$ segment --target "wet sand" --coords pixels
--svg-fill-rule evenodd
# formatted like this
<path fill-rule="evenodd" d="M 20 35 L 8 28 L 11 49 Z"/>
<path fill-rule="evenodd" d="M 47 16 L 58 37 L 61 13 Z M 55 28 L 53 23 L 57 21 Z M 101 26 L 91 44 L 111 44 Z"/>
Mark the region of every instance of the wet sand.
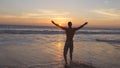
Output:
<path fill-rule="evenodd" d="M 65 42 L 64 37 L 63 35 L 57 36 L 59 35 L 46 36 L 48 35 L 42 35 L 42 38 L 41 35 L 31 36 L 33 35 L 24 35 L 26 36 L 22 36 L 19 41 L 16 41 L 14 40 L 15 42 L 8 40 L 9 42 L 4 43 L 0 43 L 0 68 L 119 68 L 120 66 L 120 52 L 119 45 L 115 44 L 115 46 L 111 44 L 105 43 L 107 42 L 95 41 L 91 41 L 87 40 L 87 41 L 82 40 L 77 40 L 77 37 L 80 38 L 77 36 L 75 37 L 75 41 L 76 39 L 77 41 L 74 42 L 74 46 L 73 61 L 72 63 L 69 62 L 69 64 L 65 65 L 63 57 L 63 54 L 64 40 Z M 24 37 L 29 37 L 28 40 L 23 40 L 26 38 Z M 14 39 L 15 35 L 10 38 Z M 86 37 L 86 35 L 81 37 Z M 18 36 L 20 35 L 16 35 L 16 37 Z M 68 61 L 69 61 L 69 57 L 68 57 Z M 35 39 L 32 38 L 34 37 Z M 55 39 L 58 38 L 60 39 Z M 69 56 L 69 54 L 67 55 Z M 50 39 L 47 39 L 48 38 Z M 116 47 L 117 46 L 119 47 Z"/>

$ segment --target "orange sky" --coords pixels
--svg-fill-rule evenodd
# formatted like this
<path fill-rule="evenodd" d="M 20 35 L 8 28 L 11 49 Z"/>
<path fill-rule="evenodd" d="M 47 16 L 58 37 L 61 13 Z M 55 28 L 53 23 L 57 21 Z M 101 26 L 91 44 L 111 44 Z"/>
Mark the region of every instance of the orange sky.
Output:
<path fill-rule="evenodd" d="M 50 17 L 46 18 L 20 18 L 19 16 L 17 17 L 18 16 L 14 17 L 10 16 L 12 17 L 7 16 L 9 17 L 2 17 L 0 18 L 0 22 L 4 22 L 1 24 L 10 24 L 25 25 L 41 25 L 45 26 L 45 25 L 49 26 L 53 26 L 53 24 L 51 24 L 51 20 L 54 20 L 55 22 L 64 26 L 67 26 L 67 22 L 70 21 L 72 21 L 73 25 L 74 26 L 78 26 L 84 23 L 84 22 L 88 22 L 89 23 L 88 26 L 92 26 L 91 27 L 93 26 L 94 27 L 119 27 L 120 25 L 119 21 L 120 23 L 120 21 L 116 19 L 114 20 L 115 19 L 110 19 L 104 18 L 106 19 L 101 19 L 87 18 L 78 18 L 80 19 L 76 18 L 75 20 L 75 18 L 61 17 L 55 17 L 51 18 L 53 17 L 48 18 Z"/>
<path fill-rule="evenodd" d="M 20 0 L 21 1 L 15 0 L 11 0 L 13 1 L 7 0 L 3 0 L 1 1 L 0 2 L 0 24 L 10 24 L 27 25 L 36 25 L 53 26 L 50 21 L 53 20 L 57 23 L 62 25 L 65 26 L 66 26 L 68 21 L 72 21 L 74 26 L 78 26 L 82 24 L 87 21 L 89 23 L 88 26 L 93 27 L 120 27 L 120 12 L 119 7 L 120 9 L 119 0 L 95 0 L 93 3 L 93 0 L 74 0 L 64 1 L 66 0 L 55 1 L 57 0 L 46 0 L 48 1 L 42 0 L 28 0 L 24 1 Z"/>

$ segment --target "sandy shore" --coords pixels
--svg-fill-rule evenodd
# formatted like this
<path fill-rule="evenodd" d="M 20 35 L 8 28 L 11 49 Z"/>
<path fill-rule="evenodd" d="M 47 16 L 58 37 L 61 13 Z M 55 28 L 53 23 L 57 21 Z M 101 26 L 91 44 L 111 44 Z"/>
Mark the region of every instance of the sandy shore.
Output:
<path fill-rule="evenodd" d="M 120 66 L 120 52 L 119 45 L 115 44 L 114 45 L 106 43 L 107 42 L 95 41 L 89 41 L 91 40 L 84 41 L 75 39 L 74 45 L 73 62 L 66 65 L 64 63 L 63 55 L 63 51 L 64 43 L 63 36 L 59 36 L 60 39 L 55 40 L 58 36 L 53 35 L 49 37 L 50 36 L 44 35 L 43 35 L 41 39 L 41 35 L 35 36 L 33 36 L 33 37 L 37 39 L 31 39 L 32 35 L 29 36 L 29 39 L 28 37 L 28 35 L 26 36 L 26 35 L 18 38 L 19 39 L 21 40 L 17 41 L 12 41 L 8 40 L 7 42 L 0 43 L 0 68 L 119 68 Z M 25 38 L 27 36 L 28 40 L 24 40 Z M 13 39 L 14 37 L 15 36 L 10 37 Z M 47 39 L 48 37 L 52 40 Z M 81 37 L 85 37 L 87 36 L 83 36 Z M 16 37 L 19 36 L 18 34 Z M 67 55 L 69 56 L 69 54 Z M 69 61 L 69 57 L 68 58 Z"/>

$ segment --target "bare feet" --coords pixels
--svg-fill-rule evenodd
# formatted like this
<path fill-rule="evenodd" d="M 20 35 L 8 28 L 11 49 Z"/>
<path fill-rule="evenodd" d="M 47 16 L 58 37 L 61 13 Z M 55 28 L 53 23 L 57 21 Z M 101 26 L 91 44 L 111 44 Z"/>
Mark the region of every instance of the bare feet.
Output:
<path fill-rule="evenodd" d="M 68 64 L 66 61 L 65 64 Z"/>

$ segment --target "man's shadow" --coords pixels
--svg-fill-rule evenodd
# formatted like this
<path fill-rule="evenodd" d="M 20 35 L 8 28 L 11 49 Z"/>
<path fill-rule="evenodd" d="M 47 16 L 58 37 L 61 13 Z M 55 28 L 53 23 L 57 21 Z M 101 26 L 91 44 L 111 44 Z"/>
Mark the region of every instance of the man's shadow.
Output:
<path fill-rule="evenodd" d="M 92 65 L 83 63 L 75 62 L 73 62 L 69 64 L 65 64 L 64 67 L 65 68 L 96 68 Z"/>

